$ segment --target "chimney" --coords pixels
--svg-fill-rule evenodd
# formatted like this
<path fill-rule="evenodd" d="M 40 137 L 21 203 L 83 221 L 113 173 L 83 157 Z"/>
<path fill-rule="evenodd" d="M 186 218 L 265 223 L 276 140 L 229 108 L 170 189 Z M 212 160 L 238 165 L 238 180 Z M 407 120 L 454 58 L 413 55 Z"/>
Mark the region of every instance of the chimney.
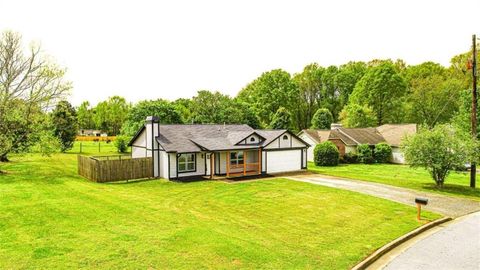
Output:
<path fill-rule="evenodd" d="M 332 123 L 331 126 L 331 130 L 335 130 L 343 127 L 341 123 Z"/>
<path fill-rule="evenodd" d="M 154 116 L 148 116 L 145 121 L 146 141 L 146 152 L 148 157 L 152 157 L 153 167 L 152 165 L 153 171 L 153 177 L 160 177 L 159 159 L 160 158 L 158 152 L 159 146 L 157 140 L 156 142 L 156 137 L 158 137 L 160 132 L 159 122 L 159 118 Z"/>

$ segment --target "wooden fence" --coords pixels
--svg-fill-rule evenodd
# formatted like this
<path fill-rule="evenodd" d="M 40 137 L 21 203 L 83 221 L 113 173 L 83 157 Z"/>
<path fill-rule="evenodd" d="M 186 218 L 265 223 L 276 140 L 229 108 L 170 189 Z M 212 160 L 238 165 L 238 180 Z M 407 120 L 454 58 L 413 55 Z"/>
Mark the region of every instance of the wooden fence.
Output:
<path fill-rule="evenodd" d="M 93 157 L 78 155 L 78 174 L 86 178 L 96 182 L 109 182 L 134 179 L 149 178 L 153 177 L 153 166 L 151 157 L 143 158 L 131 158 L 127 156 L 97 156 Z"/>

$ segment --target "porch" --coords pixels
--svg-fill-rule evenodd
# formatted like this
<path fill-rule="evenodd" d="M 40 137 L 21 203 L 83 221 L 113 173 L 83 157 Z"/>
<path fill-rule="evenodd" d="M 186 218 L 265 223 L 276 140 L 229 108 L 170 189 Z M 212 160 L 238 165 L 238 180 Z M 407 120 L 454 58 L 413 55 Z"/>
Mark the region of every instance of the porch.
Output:
<path fill-rule="evenodd" d="M 210 178 L 213 178 L 217 174 L 224 175 L 228 178 L 235 177 L 240 177 L 258 175 L 262 173 L 261 161 L 262 157 L 262 151 L 259 147 L 259 149 L 249 150 L 243 150 L 227 151 L 217 152 L 211 153 L 210 160 L 210 168 L 218 167 L 219 168 L 210 171 Z"/>

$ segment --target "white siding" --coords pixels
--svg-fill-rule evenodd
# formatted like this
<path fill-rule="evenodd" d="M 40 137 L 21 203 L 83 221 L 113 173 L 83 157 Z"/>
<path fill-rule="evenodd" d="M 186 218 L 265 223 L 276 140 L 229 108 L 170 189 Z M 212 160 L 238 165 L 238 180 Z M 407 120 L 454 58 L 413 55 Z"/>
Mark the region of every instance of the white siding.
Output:
<path fill-rule="evenodd" d="M 265 172 L 266 168 L 266 157 L 267 153 L 264 151 L 262 151 L 262 172 Z"/>
<path fill-rule="evenodd" d="M 292 148 L 305 147 L 306 145 L 302 142 L 294 137 L 289 133 L 287 132 L 283 134 L 278 138 L 273 141 L 268 145 L 264 148 L 267 149 L 290 148 Z"/>
<path fill-rule="evenodd" d="M 196 157 L 196 170 L 195 172 L 191 172 L 183 173 L 179 172 L 178 176 L 181 177 L 197 176 L 201 176 L 205 175 L 205 153 L 195 153 Z M 174 166 L 176 167 L 176 162 Z"/>
<path fill-rule="evenodd" d="M 168 169 L 167 171 L 168 165 L 168 155 L 165 151 L 161 151 L 160 154 L 160 177 L 165 178 L 163 179 L 168 179 Z"/>
<path fill-rule="evenodd" d="M 170 159 L 170 179 L 175 178 L 177 177 L 176 172 L 176 162 L 177 162 L 176 158 L 176 154 L 174 153 L 169 153 Z"/>
<path fill-rule="evenodd" d="M 145 148 L 143 147 L 138 147 L 132 146 L 132 158 L 142 158 L 147 157 L 147 152 Z"/>
<path fill-rule="evenodd" d="M 392 147 L 392 160 L 390 160 L 394 163 L 401 164 L 405 164 L 405 159 L 403 153 L 399 147 Z"/>
<path fill-rule="evenodd" d="M 302 159 L 302 165 L 305 169 L 307 166 L 307 150 L 305 149 L 300 150 L 302 151 L 303 158 Z"/>
<path fill-rule="evenodd" d="M 310 146 L 307 151 L 307 155 L 308 161 L 313 161 L 314 159 L 314 149 L 316 145 L 316 143 L 308 136 L 303 133 L 299 136 L 299 137 L 310 145 Z"/>
<path fill-rule="evenodd" d="M 132 146 L 138 146 L 145 147 L 147 146 L 146 141 L 146 134 L 144 129 L 142 132 L 135 140 L 132 144 Z"/>
<path fill-rule="evenodd" d="M 267 152 L 267 173 L 276 173 L 283 172 L 296 171 L 301 170 L 302 149 L 297 149 L 295 150 L 271 151 Z"/>

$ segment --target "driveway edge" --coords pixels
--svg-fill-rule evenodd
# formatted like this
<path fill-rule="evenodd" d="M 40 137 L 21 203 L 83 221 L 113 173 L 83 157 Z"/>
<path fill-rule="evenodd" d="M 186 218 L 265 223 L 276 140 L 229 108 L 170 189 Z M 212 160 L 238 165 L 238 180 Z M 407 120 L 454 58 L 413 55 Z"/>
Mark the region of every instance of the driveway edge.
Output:
<path fill-rule="evenodd" d="M 366 258 L 355 266 L 350 269 L 355 270 L 361 270 L 365 269 L 370 265 L 381 257 L 401 244 L 414 237 L 432 228 L 442 224 L 451 220 L 451 217 L 445 217 L 440 219 L 439 219 L 426 224 L 398 238 L 380 248 Z"/>

